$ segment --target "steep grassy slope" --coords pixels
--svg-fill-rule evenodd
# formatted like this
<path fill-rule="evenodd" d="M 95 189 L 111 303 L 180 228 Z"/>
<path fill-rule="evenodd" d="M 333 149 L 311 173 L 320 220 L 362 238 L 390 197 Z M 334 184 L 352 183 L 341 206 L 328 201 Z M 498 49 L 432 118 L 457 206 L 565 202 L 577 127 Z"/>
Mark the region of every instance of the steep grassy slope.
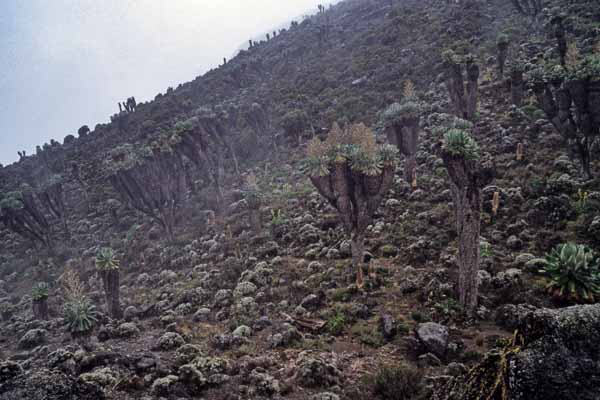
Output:
<path fill-rule="evenodd" d="M 51 174 L 63 174 L 69 236 L 65 235 L 57 219 L 51 219 L 55 250 L 40 250 L 3 227 L 0 231 L 3 322 L 0 326 L 3 357 L 23 361 L 25 371 L 41 365 L 61 370 L 69 376 L 98 384 L 107 398 L 139 398 L 143 395 L 218 399 L 279 397 L 303 400 L 326 390 L 344 398 L 384 397 L 384 388 L 413 375 L 432 377 L 417 387 L 427 399 L 436 376 L 460 373 L 509 332 L 512 305 L 558 307 L 542 288 L 546 280 L 527 267 L 525 262 L 564 241 L 586 242 L 598 250 L 600 233 L 599 210 L 595 205 L 600 187 L 599 181 L 580 181 L 576 164 L 569 160 L 560 136 L 533 103 L 520 110 L 511 106 L 509 86 L 495 78 L 495 40 L 501 31 L 512 37 L 510 60 L 543 54 L 555 58 L 554 41 L 543 15 L 535 25 L 504 0 L 469 1 L 448 5 L 446 1 L 389 0 L 347 0 L 238 55 L 225 65 L 138 106 L 134 113 L 116 115 L 112 124 L 98 125 L 89 135 L 63 145 L 57 145 L 0 170 L 0 186 L 5 193 L 24 182 L 36 187 Z M 348 284 L 349 244 L 335 213 L 315 191 L 300 170 L 305 148 L 288 144 L 281 125 L 284 114 L 295 109 L 306 111 L 309 121 L 303 139 L 326 132 L 334 121 L 376 123 L 378 111 L 401 99 L 406 80 L 414 82 L 421 101 L 427 104 L 421 123 L 416 191 L 403 181 L 401 168 L 366 237 L 373 272 L 364 291 Z M 256 136 L 247 117 L 228 124 L 226 136 L 234 151 L 226 151 L 223 165 L 224 213 L 214 219 L 206 211 L 218 206 L 208 171 L 188 167 L 197 187 L 180 206 L 174 241 L 168 242 L 159 226 L 127 205 L 108 200 L 120 198 L 107 181 L 106 154 L 124 143 L 147 145 L 203 106 L 252 112 L 252 104 L 259 104 L 267 118 Z M 485 189 L 482 232 L 481 298 L 476 320 L 466 318 L 456 301 L 456 237 L 447 174 L 433 148 L 440 138 L 431 131 L 430 114 L 449 110 L 440 52 L 447 48 L 476 54 L 482 66 L 479 112 L 473 133 L 482 150 L 492 154 L 499 174 L 493 185 Z M 104 310 L 103 286 L 96 275 L 93 258 L 101 246 L 114 247 L 121 262 L 121 299 L 129 325 L 101 316 L 89 354 L 79 352 L 60 318 L 63 293 L 58 279 L 67 264 L 79 272 L 93 301 Z M 598 11 L 593 2 L 552 1 L 566 13 L 569 40 L 576 42 L 582 53 L 590 53 L 599 40 Z M 246 215 L 236 211 L 244 183 L 250 172 L 256 177 L 262 200 L 262 232 L 252 234 Z M 32 320 L 30 290 L 36 281 L 50 282 L 50 321 Z M 419 341 L 414 331 L 430 320 L 448 328 L 448 339 L 442 352 Z M 45 329 L 43 346 L 25 350 L 18 342 L 31 329 Z M 399 377 L 375 373 L 385 365 L 409 364 Z M 493 192 L 501 192 L 500 212 L 495 219 L 490 215 Z M 518 143 L 526 149 L 523 162 L 514 159 Z M 194 369 L 181 367 L 199 354 Z M 235 172 L 232 153 L 239 159 L 241 174 Z M 581 193 L 588 193 L 589 206 L 583 207 Z M 181 341 L 192 345 L 176 351 Z"/>

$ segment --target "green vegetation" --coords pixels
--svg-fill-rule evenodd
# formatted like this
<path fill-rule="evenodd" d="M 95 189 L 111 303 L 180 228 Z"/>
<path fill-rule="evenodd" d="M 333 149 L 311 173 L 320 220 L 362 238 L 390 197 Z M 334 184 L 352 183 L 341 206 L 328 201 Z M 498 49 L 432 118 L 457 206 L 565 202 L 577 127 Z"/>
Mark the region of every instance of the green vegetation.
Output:
<path fill-rule="evenodd" d="M 510 43 L 510 39 L 508 35 L 502 33 L 498 35 L 496 43 L 497 45 L 497 57 L 499 73 L 499 77 L 502 78 L 504 74 L 504 69 L 505 63 L 508 53 L 508 48 Z"/>
<path fill-rule="evenodd" d="M 44 282 L 40 282 L 33 287 L 32 292 L 32 299 L 35 301 L 40 301 L 48 298 L 49 294 L 49 289 L 48 284 Z"/>
<path fill-rule="evenodd" d="M 583 191 L 579 188 L 577 195 L 577 199 L 575 203 L 575 209 L 578 214 L 582 214 L 586 211 L 587 207 L 588 199 L 589 195 L 587 191 Z"/>
<path fill-rule="evenodd" d="M 422 323 L 423 322 L 427 322 L 431 320 L 431 317 L 426 313 L 416 310 L 418 311 L 415 311 L 411 312 L 410 317 L 416 322 Z"/>
<path fill-rule="evenodd" d="M 15 210 L 21 209 L 24 207 L 23 202 L 23 196 L 22 192 L 18 191 L 12 191 L 14 192 L 9 192 L 5 194 L 0 199 L 0 210 L 6 210 L 10 209 Z"/>
<path fill-rule="evenodd" d="M 600 55 L 596 54 L 592 54 L 582 58 L 575 54 L 571 64 L 565 66 L 551 62 L 547 62 L 536 65 L 530 65 L 527 75 L 527 79 L 531 86 L 543 84 L 559 84 L 565 82 L 580 80 L 583 81 L 589 80 L 596 81 L 600 78 Z"/>
<path fill-rule="evenodd" d="M 368 321 L 359 321 L 353 325 L 350 329 L 351 334 L 357 338 L 360 342 L 368 346 L 376 348 L 383 346 L 385 344 L 385 340 L 382 334 L 378 328 L 377 330 L 377 324 L 371 323 Z"/>
<path fill-rule="evenodd" d="M 116 257 L 113 249 L 109 248 L 103 248 L 99 250 L 99 251 L 96 257 L 95 262 L 96 268 L 100 271 L 119 270 L 119 261 Z"/>
<path fill-rule="evenodd" d="M 354 124 L 342 130 L 336 122 L 329 133 L 326 141 L 321 141 L 317 136 L 308 146 L 304 170 L 317 190 L 338 212 L 343 221 L 344 229 L 351 239 L 352 263 L 356 271 L 356 283 L 358 287 L 363 287 L 363 277 L 362 266 L 364 259 L 364 242 L 365 232 L 384 196 L 392 186 L 398 151 L 393 145 L 378 145 L 373 131 L 363 124 Z"/>
<path fill-rule="evenodd" d="M 338 302 L 348 302 L 352 298 L 352 294 L 353 294 L 351 290 L 347 288 L 337 288 L 339 289 L 335 289 L 332 295 L 332 300 Z"/>
<path fill-rule="evenodd" d="M 382 112 L 379 119 L 384 128 L 388 128 L 397 124 L 405 124 L 407 120 L 418 118 L 423 108 L 417 103 L 413 101 L 407 101 L 402 103 L 394 103 L 392 104 Z"/>
<path fill-rule="evenodd" d="M 304 111 L 300 110 L 292 110 L 284 115 L 282 119 L 281 125 L 284 130 L 286 135 L 296 146 L 299 145 L 300 139 L 303 132 L 308 126 L 308 115 Z"/>
<path fill-rule="evenodd" d="M 445 300 L 435 304 L 434 307 L 439 314 L 444 317 L 450 317 L 457 313 L 461 313 L 463 309 L 459 303 L 453 298 L 449 298 Z"/>
<path fill-rule="evenodd" d="M 555 129 L 563 137 L 571 152 L 578 156 L 582 174 L 585 179 L 592 179 L 592 161 L 595 149 L 600 140 L 600 131 L 596 122 L 585 122 L 597 120 L 598 116 L 597 107 L 588 107 L 588 104 L 594 104 L 594 87 L 597 83 L 600 76 L 600 55 L 594 54 L 584 57 L 580 56 L 576 46 L 571 46 L 568 52 L 566 44 L 561 42 L 561 63 L 551 62 L 545 62 L 534 65 L 530 65 L 526 80 L 536 96 L 539 107 L 543 109 L 547 119 L 552 122 Z"/>
<path fill-rule="evenodd" d="M 285 224 L 287 221 L 286 217 L 282 213 L 281 209 L 277 209 L 275 210 L 271 209 L 271 224 L 274 226 L 279 226 Z"/>
<path fill-rule="evenodd" d="M 492 248 L 490 243 L 482 241 L 481 243 L 480 241 L 480 254 L 482 258 L 490 258 L 494 255 L 493 254 Z"/>
<path fill-rule="evenodd" d="M 433 135 L 437 137 L 441 137 L 450 130 L 453 129 L 468 131 L 472 129 L 473 125 L 471 122 L 453 115 L 444 113 L 433 113 L 428 116 L 428 120 L 430 125 L 432 126 L 431 131 Z"/>
<path fill-rule="evenodd" d="M 385 366 L 381 367 L 374 378 L 374 393 L 384 400 L 408 400 L 416 398 L 422 388 L 423 374 L 416 368 L 406 365 Z"/>
<path fill-rule="evenodd" d="M 333 335 L 337 336 L 337 335 L 341 334 L 347 322 L 346 316 L 343 311 L 337 310 L 335 314 L 328 320 L 326 327 L 328 332 Z"/>
<path fill-rule="evenodd" d="M 464 361 L 469 360 L 482 361 L 470 370 L 466 376 L 463 399 L 509 399 L 508 394 L 511 393 L 509 386 L 510 363 L 514 356 L 521 352 L 524 341 L 523 337 L 515 331 L 512 338 L 505 340 L 502 347 L 488 353 L 482 357 L 479 353 L 472 351 L 465 352 L 463 357 Z"/>
<path fill-rule="evenodd" d="M 42 209 L 39 205 L 40 201 L 36 201 L 36 194 L 32 187 L 27 184 L 20 184 L 19 190 L 7 192 L 2 196 L 0 196 L 0 219 L 7 228 L 33 243 L 38 242 L 48 249 L 52 248 L 51 231 L 51 226 Z"/>
<path fill-rule="evenodd" d="M 144 336 L 120 343 L 117 350 L 128 353 L 177 332 L 186 342 L 202 344 L 202 351 L 231 363 L 219 377 L 200 368 L 191 357 L 186 368 L 171 370 L 176 395 L 193 396 L 209 386 L 226 391 L 243 363 L 257 364 L 241 395 L 282 395 L 318 397 L 316 388 L 282 377 L 268 361 L 285 351 L 288 362 L 317 375 L 333 375 L 318 386 L 343 396 L 405 399 L 440 396 L 429 392 L 468 374 L 463 366 L 449 363 L 479 359 L 489 346 L 502 330 L 522 322 L 520 315 L 549 302 L 540 281 L 555 297 L 577 303 L 596 302 L 600 293 L 599 241 L 600 231 L 599 181 L 575 179 L 572 152 L 566 153 L 562 143 L 584 144 L 582 133 L 550 134 L 548 124 L 566 121 L 569 129 L 587 118 L 597 132 L 597 81 L 580 111 L 577 99 L 546 115 L 544 107 L 563 102 L 579 79 L 597 80 L 600 73 L 599 55 L 591 56 L 597 35 L 582 31 L 569 15 L 569 40 L 585 57 L 573 53 L 562 66 L 548 60 L 557 55 L 548 44 L 546 27 L 529 25 L 506 5 L 494 7 L 485 2 L 457 1 L 439 4 L 390 0 L 368 6 L 360 1 L 343 1 L 321 18 L 308 17 L 292 31 L 269 43 L 261 42 L 221 66 L 146 103 L 134 114 L 123 113 L 111 124 L 102 124 L 63 150 L 53 144 L 11 166 L 0 169 L 0 224 L 57 235 L 55 251 L 36 254 L 10 232 L 0 231 L 6 253 L 0 254 L 0 272 L 5 301 L 16 303 L 8 326 L 21 327 L 26 312 L 19 298 L 32 279 L 54 281 L 64 264 L 81 272 L 87 284 L 74 280 L 63 291 L 52 285 L 51 300 L 63 293 L 65 321 L 73 337 L 89 335 L 102 319 L 111 338 L 138 327 Z M 74 237 L 69 241 L 55 225 L 56 219 L 38 198 L 40 190 L 64 181 Z M 493 390 L 520 371 L 505 365 L 511 353 L 497 353 L 490 373 L 476 383 L 477 388 Z M 445 357 L 422 336 L 418 324 L 429 321 L 447 326 L 451 336 L 441 335 Z M 522 103 L 509 100 L 509 88 L 528 71 L 541 92 L 527 91 Z M 567 240 L 594 245 L 563 245 L 534 265 L 547 277 L 519 274 L 526 261 Z M 104 390 L 114 394 L 138 383 L 132 371 L 120 368 L 122 382 Z M 379 360 L 394 363 L 405 358 L 428 374 L 426 396 L 420 371 L 404 365 L 385 365 L 377 372 Z M 126 290 L 127 321 L 135 324 L 122 325 L 118 289 Z M 358 373 L 369 375 L 371 394 L 354 387 Z M 48 229 L 29 212 L 29 205 L 37 203 L 50 225 Z M 34 301 L 48 299 L 48 286 L 37 285 L 30 293 Z M 502 173 L 494 184 L 483 166 L 496 163 Z M 253 334 L 240 339 L 230 334 L 243 324 L 252 327 Z M 164 375 L 159 372 L 141 378 L 145 391 Z M 53 268 L 34 267 L 40 255 L 53 259 Z M 597 140 L 591 152 L 591 168 L 599 167 Z M 331 35 L 318 49 L 312 43 L 317 33 Z M 96 276 L 90 277 L 90 250 L 95 252 Z M 51 348 L 61 339 L 57 330 L 49 329 Z M 312 137 L 306 152 L 292 145 Z M 19 179 L 36 185 L 35 189 L 19 190 Z M 502 397 L 498 392 L 477 393 L 475 398 Z M 535 65 L 511 58 L 535 56 Z M 419 162 L 417 179 L 408 157 Z M 170 349 L 161 356 L 168 364 L 173 355 Z M 53 163 L 52 151 L 65 158 Z M 482 80 L 474 60 L 481 60 Z M 69 171 L 70 162 L 77 166 L 77 175 Z M 106 300 L 98 296 L 103 283 Z M 330 352 L 347 352 L 341 359 Z M 520 345 L 515 339 L 502 347 Z M 1 337 L 10 346 L 17 340 Z"/>
<path fill-rule="evenodd" d="M 363 173 L 368 176 L 375 176 L 381 173 L 384 165 L 396 165 L 398 150 L 392 145 L 377 145 L 373 133 L 363 124 L 353 126 L 351 129 L 343 130 L 335 123 L 326 141 L 315 138 L 309 145 L 307 152 L 308 156 L 305 160 L 304 170 L 307 175 L 313 177 L 323 177 L 330 174 L 336 163 L 348 162 L 352 170 Z"/>
<path fill-rule="evenodd" d="M 69 331 L 74 335 L 78 335 L 85 336 L 92 331 L 97 321 L 97 312 L 95 307 L 89 299 L 84 297 L 77 299 L 72 299 L 67 302 L 64 307 L 64 317 Z"/>
<path fill-rule="evenodd" d="M 539 272 L 546 275 L 550 280 L 546 288 L 553 295 L 561 299 L 577 303 L 586 302 L 594 302 L 600 294 L 600 260 L 590 247 L 584 245 L 580 245 L 572 243 L 566 243 L 559 245 L 543 258 L 531 260 L 530 264 L 540 264 L 544 267 Z"/>
<path fill-rule="evenodd" d="M 468 160 L 474 160 L 479 158 L 479 146 L 471 136 L 466 131 L 459 129 L 450 129 L 444 136 L 444 148 L 453 156 L 463 157 Z"/>

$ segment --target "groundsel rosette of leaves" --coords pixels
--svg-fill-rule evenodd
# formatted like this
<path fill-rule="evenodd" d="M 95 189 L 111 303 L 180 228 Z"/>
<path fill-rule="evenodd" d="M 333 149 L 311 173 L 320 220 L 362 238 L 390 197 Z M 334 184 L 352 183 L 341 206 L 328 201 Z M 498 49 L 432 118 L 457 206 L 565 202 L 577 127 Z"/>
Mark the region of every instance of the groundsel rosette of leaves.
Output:
<path fill-rule="evenodd" d="M 542 265 L 540 272 L 545 275 L 551 280 L 546 287 L 549 292 L 555 296 L 563 299 L 578 302 L 595 302 L 600 294 L 600 259 L 589 246 L 570 243 L 557 245 L 545 258 L 540 258 L 529 261 L 529 265 Z"/>
<path fill-rule="evenodd" d="M 98 253 L 95 262 L 96 268 L 101 271 L 114 270 L 119 269 L 119 261 L 116 257 L 113 250 L 110 248 L 101 248 Z"/>
<path fill-rule="evenodd" d="M 94 325 L 97 321 L 97 312 L 95 307 L 89 299 L 84 297 L 78 299 L 74 299 L 65 304 L 64 310 L 66 323 L 69 331 L 73 333 L 84 334 L 89 332 L 93 329 Z"/>
<path fill-rule="evenodd" d="M 34 301 L 38 301 L 43 300 L 48 298 L 49 294 L 49 289 L 48 284 L 44 282 L 40 282 L 33 287 L 32 292 L 32 298 Z"/>
<path fill-rule="evenodd" d="M 475 160 L 479 158 L 479 146 L 465 130 L 455 128 L 448 130 L 444 136 L 444 147 L 447 152 L 454 156 L 463 157 L 468 160 Z"/>

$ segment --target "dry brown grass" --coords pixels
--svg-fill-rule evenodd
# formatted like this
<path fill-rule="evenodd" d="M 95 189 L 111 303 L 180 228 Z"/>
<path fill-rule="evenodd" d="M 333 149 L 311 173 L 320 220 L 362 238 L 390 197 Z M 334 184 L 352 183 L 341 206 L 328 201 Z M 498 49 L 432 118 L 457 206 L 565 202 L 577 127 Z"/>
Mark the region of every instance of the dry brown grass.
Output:
<path fill-rule="evenodd" d="M 67 266 L 64 271 L 62 275 L 58 279 L 58 281 L 61 285 L 62 290 L 64 299 L 67 301 L 77 300 L 83 298 L 85 291 L 83 283 L 80 278 L 79 274 L 71 267 Z"/>

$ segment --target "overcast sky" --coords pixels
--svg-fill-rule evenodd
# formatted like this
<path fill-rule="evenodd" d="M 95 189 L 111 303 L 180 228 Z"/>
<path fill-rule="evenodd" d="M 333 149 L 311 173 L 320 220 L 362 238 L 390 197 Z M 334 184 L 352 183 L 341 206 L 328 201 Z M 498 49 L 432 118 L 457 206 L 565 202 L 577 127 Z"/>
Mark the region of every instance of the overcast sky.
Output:
<path fill-rule="evenodd" d="M 0 163 L 6 165 L 17 160 L 17 150 L 26 150 L 30 155 L 36 147 L 53 138 L 61 142 L 66 134 L 74 134 L 81 125 L 86 124 L 93 128 L 98 122 L 106 122 L 118 108 L 117 103 L 132 95 L 139 101 L 149 100 L 170 86 L 189 81 L 228 58 L 247 40 L 306 13 L 313 13 L 324 0 L 0 0 Z"/>

